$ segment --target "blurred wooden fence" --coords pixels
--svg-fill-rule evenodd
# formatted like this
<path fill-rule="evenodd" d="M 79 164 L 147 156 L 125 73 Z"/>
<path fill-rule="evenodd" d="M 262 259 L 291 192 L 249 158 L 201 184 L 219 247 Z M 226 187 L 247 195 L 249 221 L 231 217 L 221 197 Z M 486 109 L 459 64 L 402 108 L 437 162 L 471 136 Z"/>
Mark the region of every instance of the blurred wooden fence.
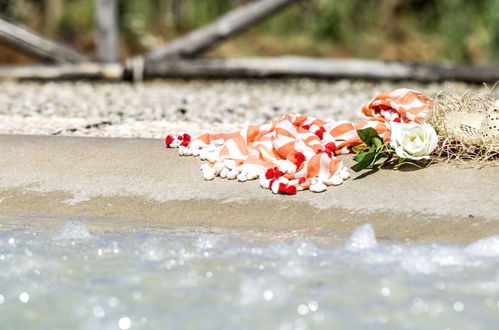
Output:
<path fill-rule="evenodd" d="M 67 46 L 63 45 L 27 28 L 19 26 L 0 18 L 0 41 L 31 55 L 54 64 L 29 66 L 8 66 L 0 67 L 0 78 L 31 78 L 46 79 L 69 78 L 92 78 L 140 80 L 149 77 L 275 77 L 301 76 L 327 78 L 348 78 L 431 81 L 450 80 L 459 80 L 471 82 L 495 82 L 499 80 L 499 68 L 495 66 L 461 66 L 437 64 L 423 65 L 349 59 L 345 60 L 302 58 L 295 57 L 248 59 L 208 59 L 198 58 L 202 53 L 299 0 L 257 0 L 248 2 L 230 11 L 213 22 L 208 24 L 146 54 L 119 62 L 119 43 L 118 0 L 95 0 L 96 52 L 93 57 L 89 57 Z M 63 7 L 63 0 L 44 0 L 46 19 L 56 21 L 60 18 Z M 180 11 L 181 0 L 172 0 L 173 12 Z"/>

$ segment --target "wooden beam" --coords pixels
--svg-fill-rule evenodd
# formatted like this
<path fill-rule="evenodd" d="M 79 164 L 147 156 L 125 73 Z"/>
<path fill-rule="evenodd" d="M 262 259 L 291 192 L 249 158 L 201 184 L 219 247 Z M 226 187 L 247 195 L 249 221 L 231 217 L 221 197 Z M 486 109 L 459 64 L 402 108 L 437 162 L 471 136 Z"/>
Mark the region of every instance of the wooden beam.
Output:
<path fill-rule="evenodd" d="M 90 60 L 86 56 L 71 48 L 49 39 L 25 27 L 20 27 L 0 18 L 0 41 L 27 54 L 41 59 L 47 61 L 61 63 L 77 63 Z"/>
<path fill-rule="evenodd" d="M 388 62 L 353 59 L 325 59 L 294 57 L 280 57 L 276 58 L 250 58 L 228 59 L 177 59 L 160 62 L 145 62 L 144 77 L 197 77 L 204 78 L 208 77 L 225 78 L 237 77 L 242 78 L 289 77 L 307 77 L 331 79 L 345 78 L 354 79 L 383 80 L 410 80 L 427 82 L 436 81 L 455 80 L 476 83 L 489 82 L 494 83 L 499 81 L 499 66 L 471 66 L 436 64 L 407 64 L 396 62 Z"/>
<path fill-rule="evenodd" d="M 474 83 L 494 83 L 499 81 L 499 66 L 470 66 L 435 64 L 406 64 L 394 62 L 385 62 L 365 60 L 342 59 L 322 59 L 291 57 L 274 58 L 205 59 L 177 59 L 153 63 L 145 63 L 141 61 L 128 61 L 126 66 L 118 63 L 85 63 L 69 65 L 9 66 L 0 67 L 0 79 L 57 79 L 80 78 L 117 79 L 133 78 L 139 80 L 143 76 L 147 78 L 270 78 L 293 77 L 306 77 L 326 79 L 354 79 L 399 81 L 403 80 L 427 82 L 453 80 Z"/>
<path fill-rule="evenodd" d="M 38 79 L 43 80 L 66 79 L 95 79 L 118 80 L 122 80 L 123 78 L 124 68 L 122 64 L 116 63 L 97 63 L 89 62 L 87 63 L 52 65 L 30 65 L 26 66 L 22 65 L 6 66 L 0 66 L 0 79 Z"/>
<path fill-rule="evenodd" d="M 119 49 L 118 40 L 119 36 L 118 27 L 118 0 L 96 0 L 96 17 L 97 33 L 96 37 L 97 59 L 102 62 L 117 62 L 119 57 Z"/>
<path fill-rule="evenodd" d="M 154 50 L 145 56 L 145 62 L 156 61 L 161 61 L 169 58 L 184 57 L 193 57 L 205 51 L 214 47 L 222 41 L 240 32 L 298 0 L 260 0 L 258 1 L 253 1 L 229 12 L 210 24 L 192 32 L 183 37 L 179 38 L 164 46 Z"/>

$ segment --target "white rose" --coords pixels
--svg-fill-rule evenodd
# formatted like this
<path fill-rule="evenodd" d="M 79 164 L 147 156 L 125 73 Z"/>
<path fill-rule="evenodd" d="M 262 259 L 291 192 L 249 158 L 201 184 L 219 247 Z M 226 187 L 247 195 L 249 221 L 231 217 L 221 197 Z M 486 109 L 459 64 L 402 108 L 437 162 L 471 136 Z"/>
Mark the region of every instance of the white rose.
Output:
<path fill-rule="evenodd" d="M 438 141 L 438 137 L 432 126 L 428 124 L 407 124 L 392 122 L 391 125 L 391 138 L 390 145 L 394 148 L 397 155 L 401 158 L 405 158 L 417 160 L 429 158 L 429 154 L 437 147 Z"/>

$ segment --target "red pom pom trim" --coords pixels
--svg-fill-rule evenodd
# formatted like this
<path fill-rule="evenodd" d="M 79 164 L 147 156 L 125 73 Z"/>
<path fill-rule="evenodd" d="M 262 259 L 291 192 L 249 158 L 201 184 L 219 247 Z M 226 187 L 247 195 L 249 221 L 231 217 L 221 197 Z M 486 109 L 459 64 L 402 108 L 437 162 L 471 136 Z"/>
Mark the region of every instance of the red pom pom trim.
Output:
<path fill-rule="evenodd" d="M 280 171 L 276 166 L 274 169 L 274 177 L 277 179 L 284 175 L 284 173 Z"/>
<path fill-rule="evenodd" d="M 280 183 L 279 185 L 278 192 L 281 193 L 286 193 L 287 189 L 287 185 L 284 183 Z"/>
<path fill-rule="evenodd" d="M 305 160 L 305 155 L 303 153 L 299 152 L 295 153 L 295 164 L 298 169 Z"/>
<path fill-rule="evenodd" d="M 323 134 L 327 131 L 324 129 L 325 128 L 321 126 L 314 134 L 320 138 L 322 140 L 323 138 Z"/>
<path fill-rule="evenodd" d="M 325 147 L 327 148 L 325 149 L 332 151 L 330 152 L 334 152 L 336 149 L 337 148 L 335 143 L 331 142 L 329 143 L 327 143 Z"/>
<path fill-rule="evenodd" d="M 165 139 L 165 145 L 168 147 L 170 147 L 173 142 L 174 142 L 174 138 L 170 135 L 168 135 Z"/>
<path fill-rule="evenodd" d="M 289 195 L 295 195 L 297 192 L 297 190 L 295 186 L 291 185 L 286 188 L 286 193 Z"/>

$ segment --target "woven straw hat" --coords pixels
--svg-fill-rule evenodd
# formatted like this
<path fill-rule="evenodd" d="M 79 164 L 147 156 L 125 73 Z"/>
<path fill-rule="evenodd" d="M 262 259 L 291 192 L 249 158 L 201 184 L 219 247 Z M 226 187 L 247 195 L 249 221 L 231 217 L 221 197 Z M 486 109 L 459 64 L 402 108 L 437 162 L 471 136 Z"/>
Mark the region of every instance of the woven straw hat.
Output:
<path fill-rule="evenodd" d="M 485 112 L 479 111 L 475 112 L 463 111 L 451 111 L 446 114 L 444 120 L 445 130 L 449 138 L 454 138 L 466 144 L 480 145 L 484 143 L 490 144 L 499 138 L 499 99 Z"/>
<path fill-rule="evenodd" d="M 439 136 L 442 153 L 452 157 L 477 159 L 478 160 L 496 159 L 499 152 L 499 100 L 494 100 L 492 93 L 481 93 L 469 92 L 462 95 L 450 94 L 452 95 L 442 94 L 435 103 L 426 120 L 431 125 L 435 128 Z"/>

